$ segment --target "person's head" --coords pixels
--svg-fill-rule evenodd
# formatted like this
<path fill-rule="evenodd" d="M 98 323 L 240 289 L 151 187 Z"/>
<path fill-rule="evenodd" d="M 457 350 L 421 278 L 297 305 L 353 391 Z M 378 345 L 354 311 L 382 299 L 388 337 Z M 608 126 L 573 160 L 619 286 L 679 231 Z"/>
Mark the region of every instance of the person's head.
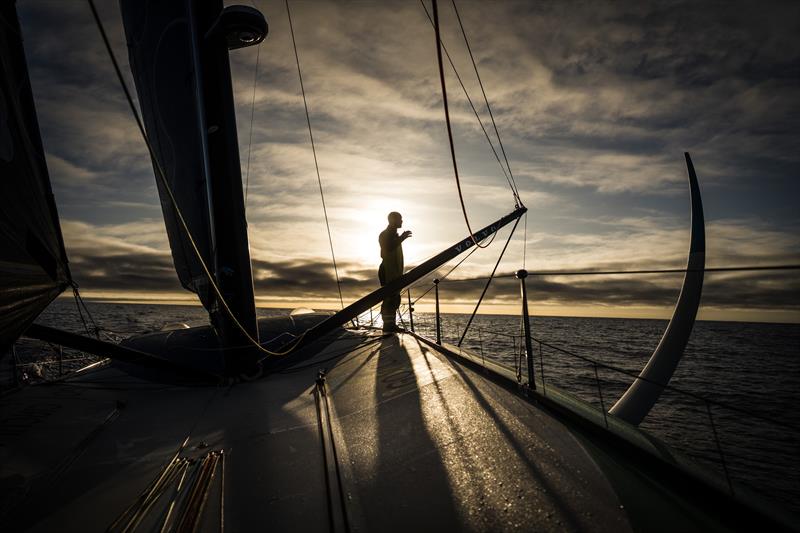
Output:
<path fill-rule="evenodd" d="M 391 212 L 388 216 L 388 221 L 389 225 L 393 227 L 398 228 L 402 227 L 402 215 L 397 212 Z"/>

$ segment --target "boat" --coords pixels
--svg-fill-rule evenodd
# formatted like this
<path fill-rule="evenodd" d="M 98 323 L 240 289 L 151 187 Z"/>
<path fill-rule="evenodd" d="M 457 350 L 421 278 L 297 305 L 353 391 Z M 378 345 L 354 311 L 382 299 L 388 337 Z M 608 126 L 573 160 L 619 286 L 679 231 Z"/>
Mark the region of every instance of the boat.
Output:
<path fill-rule="evenodd" d="M 207 326 L 171 328 L 113 343 L 36 323 L 36 317 L 62 291 L 74 286 L 46 167 L 14 3 L 0 5 L 2 62 L 0 154 L 4 203 L 3 213 L 0 342 L 7 351 L 20 335 L 97 354 L 104 359 L 56 380 L 7 392 L 0 401 L 1 519 L 4 531 L 506 531 L 668 531 L 793 530 L 800 524 L 790 513 L 704 469 L 637 427 L 669 384 L 694 324 L 704 276 L 705 235 L 698 179 L 689 154 L 685 154 L 691 201 L 691 240 L 681 293 L 667 330 L 646 367 L 634 378 L 628 392 L 609 409 L 597 409 L 550 384 L 535 372 L 530 331 L 526 331 L 525 368 L 512 369 L 454 345 L 407 330 L 392 335 L 354 323 L 375 305 L 467 252 L 486 245 L 501 228 L 517 224 L 527 210 L 520 201 L 509 214 L 470 234 L 398 278 L 332 314 L 300 309 L 285 317 L 256 319 L 231 84 L 228 51 L 262 42 L 269 28 L 262 14 L 250 6 L 223 6 L 222 0 L 121 1 L 135 87 L 143 113 L 139 116 L 116 60 L 111 56 L 151 156 L 177 275 L 185 288 L 196 294 L 210 316 Z M 521 312 L 527 325 L 526 270 L 520 269 Z M 433 19 L 440 67 L 442 62 L 434 1 Z M 93 3 L 89 2 L 106 45 L 108 40 Z"/>

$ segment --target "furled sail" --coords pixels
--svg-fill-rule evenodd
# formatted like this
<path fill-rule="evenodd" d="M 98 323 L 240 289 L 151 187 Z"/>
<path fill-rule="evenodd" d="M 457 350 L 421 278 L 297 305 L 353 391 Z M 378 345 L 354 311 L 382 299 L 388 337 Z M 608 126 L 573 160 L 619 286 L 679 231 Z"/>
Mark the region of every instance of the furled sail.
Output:
<path fill-rule="evenodd" d="M 207 128 L 202 110 L 202 85 L 196 72 L 193 42 L 197 41 L 187 2 L 147 2 L 122 0 L 121 6 L 131 65 L 146 130 L 155 155 L 153 163 L 156 174 L 160 165 L 195 242 L 206 264 L 213 268 L 213 235 L 209 194 L 207 152 Z M 156 179 L 175 268 L 181 283 L 187 290 L 197 293 L 204 306 L 209 310 L 213 305 L 213 297 L 207 279 L 184 231 L 169 196 L 160 179 Z"/>
<path fill-rule="evenodd" d="M 69 285 L 69 274 L 66 255 L 44 155 L 14 2 L 1 2 L 0 10 L 0 353 L 19 336 L 49 303 Z"/>

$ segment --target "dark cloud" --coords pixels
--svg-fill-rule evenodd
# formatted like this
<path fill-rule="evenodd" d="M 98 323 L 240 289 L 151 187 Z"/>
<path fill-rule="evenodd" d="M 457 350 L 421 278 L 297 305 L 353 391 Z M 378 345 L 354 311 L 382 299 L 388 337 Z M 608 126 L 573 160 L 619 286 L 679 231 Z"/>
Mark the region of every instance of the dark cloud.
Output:
<path fill-rule="evenodd" d="M 557 303 L 565 305 L 642 306 L 671 307 L 677 302 L 682 278 L 678 276 L 647 275 L 643 276 L 630 276 L 624 279 L 599 276 L 574 278 L 570 281 L 554 281 L 552 277 L 530 276 L 527 281 L 530 304 Z M 774 273 L 752 272 L 738 275 L 732 278 L 729 274 L 707 273 L 703 289 L 702 305 L 706 307 L 800 310 L 800 282 L 795 273 Z M 486 282 L 482 280 L 445 282 L 441 283 L 440 296 L 446 299 L 456 298 L 466 301 L 476 301 Z M 519 301 L 519 280 L 505 277 L 493 281 L 488 297 L 507 303 Z"/>
<path fill-rule="evenodd" d="M 800 100 L 796 97 L 800 79 L 800 5 L 796 2 L 465 2 L 458 4 L 523 197 L 531 207 L 529 252 L 546 265 L 609 266 L 611 252 L 641 266 L 674 266 L 685 261 L 681 235 L 669 234 L 686 221 L 684 149 L 692 152 L 701 182 L 709 231 L 709 265 L 797 262 L 798 230 Z M 371 200 L 394 202 L 416 207 L 415 239 L 446 242 L 464 235 L 456 200 L 444 130 L 432 31 L 418 2 L 296 2 L 293 13 L 322 176 L 345 297 L 352 300 L 376 287 L 375 273 L 349 245 L 362 238 Z M 89 224 L 65 237 L 78 280 L 89 290 L 180 291 L 163 237 L 146 240 L 123 226 L 159 216 L 152 168 L 85 3 L 21 2 L 18 6 L 51 175 L 62 218 Z M 316 180 L 283 1 L 256 1 L 270 21 L 270 36 L 261 47 L 255 103 L 248 217 L 257 295 L 336 299 L 336 283 L 328 261 L 265 260 L 276 257 L 314 257 L 327 249 L 318 201 Z M 449 68 L 447 72 L 458 158 L 471 217 L 489 222 L 504 212 L 500 191 L 510 201 L 503 179 Z M 680 277 L 531 279 L 531 294 L 544 303 L 672 306 L 677 296 Z M 708 275 L 704 295 L 706 305 L 796 308 L 797 286 L 791 275 Z M 242 163 L 247 159 L 256 48 L 231 53 Z M 443 36 L 473 98 L 480 94 L 450 5 L 442 4 Z M 126 77 L 131 80 L 117 2 L 107 0 L 98 6 Z M 481 283 L 443 284 L 445 298 L 475 301 Z M 516 299 L 515 281 L 500 279 L 489 295 L 499 301 Z M 640 216 L 644 209 L 648 214 L 637 228 L 622 219 Z M 111 238 L 93 246 L 94 231 Z M 517 247 L 508 254 L 521 263 Z"/>
<path fill-rule="evenodd" d="M 648 306 L 671 307 L 677 300 L 682 279 L 680 274 L 617 277 L 585 276 L 569 278 L 530 276 L 527 283 L 530 303 L 556 303 L 565 305 Z M 167 254 L 131 254 L 126 255 L 73 257 L 72 266 L 75 277 L 82 285 L 95 291 L 176 292 L 181 290 L 174 272 L 171 259 Z M 702 303 L 705 307 L 800 310 L 800 281 L 795 272 L 706 273 Z M 253 264 L 255 294 L 260 297 L 293 298 L 299 303 L 304 300 L 335 299 L 337 295 L 336 279 L 330 261 L 285 262 L 256 260 Z M 341 263 L 341 287 L 345 299 L 352 301 L 379 287 L 375 270 L 362 268 L 356 264 Z M 446 302 L 475 303 L 486 282 L 482 280 L 443 281 L 440 286 L 441 299 Z M 516 303 L 519 297 L 519 281 L 502 273 L 491 285 L 487 298 L 495 303 Z M 416 298 L 429 288 L 433 276 L 427 276 L 413 289 L 412 293 Z M 434 293 L 430 292 L 424 301 L 432 302 Z"/>

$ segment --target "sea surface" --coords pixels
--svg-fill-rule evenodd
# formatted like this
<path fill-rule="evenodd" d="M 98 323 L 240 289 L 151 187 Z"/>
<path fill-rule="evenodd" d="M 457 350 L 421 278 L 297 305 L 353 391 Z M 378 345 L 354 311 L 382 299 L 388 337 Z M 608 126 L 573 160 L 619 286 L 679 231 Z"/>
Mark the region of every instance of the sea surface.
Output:
<path fill-rule="evenodd" d="M 640 427 L 678 451 L 691 457 L 699 464 L 728 478 L 734 491 L 752 490 L 800 514 L 800 325 L 698 321 L 671 384 L 676 390 L 667 390 Z M 532 317 L 532 335 L 538 342 L 534 342 L 535 370 L 546 381 L 600 408 L 609 409 L 634 379 L 624 372 L 637 374 L 648 360 L 668 322 L 664 320 L 599 318 Z M 208 320 L 204 309 L 194 306 L 101 303 L 89 301 L 86 305 L 105 338 L 116 341 L 135 334 L 159 330 L 171 323 L 203 324 Z M 478 315 L 462 345 L 478 354 L 514 367 L 520 363 L 520 316 Z M 22 338 L 15 349 L 24 380 L 48 379 L 81 367 L 97 359 L 66 348 L 60 356 L 54 347 Z M 76 332 L 86 331 L 73 300 L 57 299 L 36 321 Z M 469 316 L 445 313 L 442 317 L 443 341 L 457 343 Z M 417 332 L 435 339 L 433 315 L 415 312 L 414 325 Z M 284 315 L 288 310 L 258 309 L 259 316 Z M 92 324 L 85 312 L 83 320 Z"/>

